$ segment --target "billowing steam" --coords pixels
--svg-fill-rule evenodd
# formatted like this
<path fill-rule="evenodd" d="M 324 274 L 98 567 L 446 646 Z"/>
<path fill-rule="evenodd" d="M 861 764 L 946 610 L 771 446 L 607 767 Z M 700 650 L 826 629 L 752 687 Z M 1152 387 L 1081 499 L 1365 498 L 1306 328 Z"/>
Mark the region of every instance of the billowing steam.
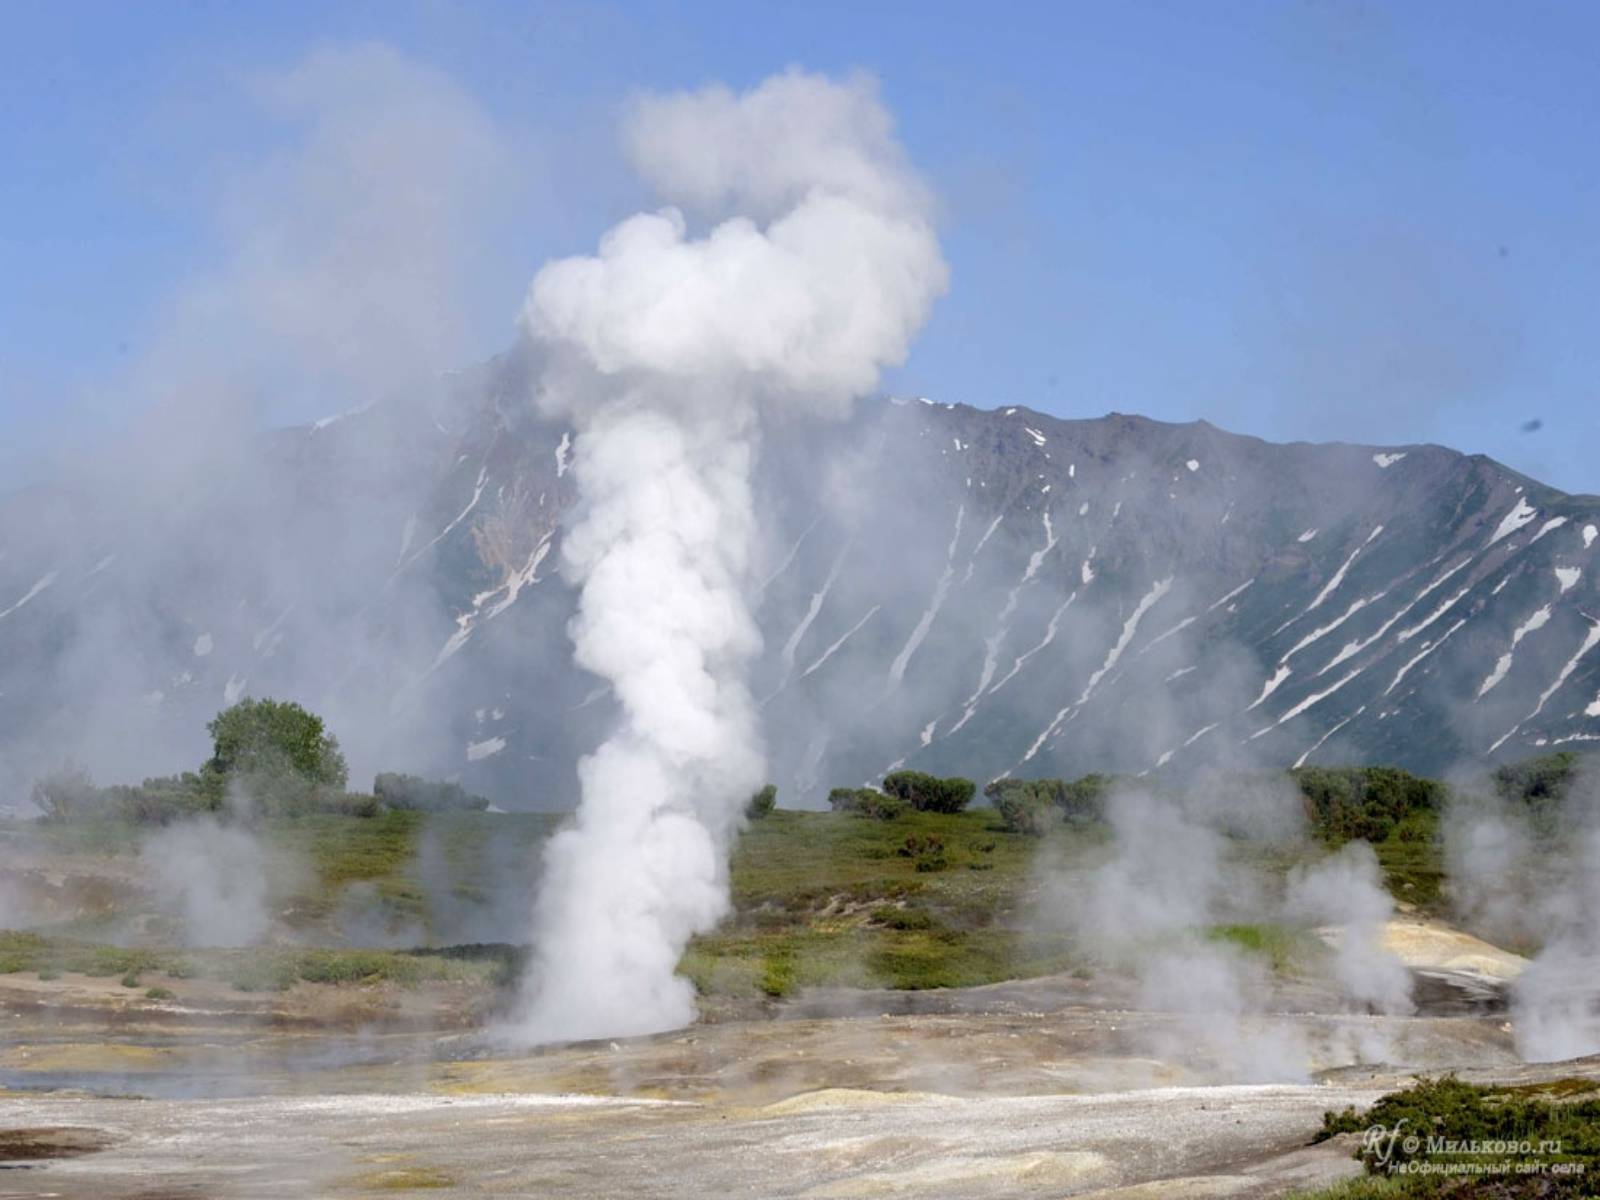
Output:
<path fill-rule="evenodd" d="M 267 906 L 268 878 L 264 853 L 257 839 L 242 827 L 224 825 L 208 815 L 162 829 L 145 840 L 141 848 L 141 863 L 166 909 L 181 920 L 185 944 L 210 947 L 236 947 L 257 943 L 272 922 Z"/>
<path fill-rule="evenodd" d="M 1408 1014 L 1414 1011 L 1409 973 L 1400 961 L 1382 945 L 1383 930 L 1394 914 L 1394 901 L 1385 887 L 1376 854 L 1368 842 L 1354 840 L 1323 860 L 1293 868 L 1289 874 L 1287 904 L 1289 916 L 1338 927 L 1333 966 L 1337 981 L 1349 998 L 1382 1014 Z"/>
<path fill-rule="evenodd" d="M 1469 926 L 1489 937 L 1520 947 L 1539 946 L 1539 954 L 1512 986 L 1511 1008 L 1517 1051 L 1526 1061 L 1555 1061 L 1600 1053 L 1600 780 L 1591 769 L 1580 769 L 1565 798 L 1535 807 L 1494 797 L 1469 781 L 1459 786 L 1444 828 L 1445 851 L 1454 904 Z"/>
<path fill-rule="evenodd" d="M 564 568 L 582 592 L 571 630 L 578 663 L 610 682 L 623 714 L 616 733 L 580 766 L 582 799 L 573 825 L 551 839 L 536 910 L 535 953 L 525 994 L 524 1031 L 536 1041 L 641 1033 L 683 1025 L 693 1018 L 692 990 L 674 971 L 689 936 L 713 925 L 727 910 L 726 852 L 748 794 L 763 782 L 764 758 L 746 671 L 761 642 L 746 602 L 756 531 L 751 489 L 763 413 L 840 414 L 904 354 L 947 279 L 923 186 L 906 162 L 872 83 L 789 72 L 739 96 L 721 87 L 638 102 L 626 126 L 631 162 L 670 207 L 628 218 L 603 236 L 597 255 L 551 262 L 533 280 L 521 320 L 546 360 L 536 399 L 542 410 L 573 422 L 580 509 L 564 541 Z M 711 223 L 694 232 L 684 210 Z"/>
<path fill-rule="evenodd" d="M 1316 1059 L 1315 1048 L 1301 1029 L 1277 1019 L 1271 972 L 1266 961 L 1215 935 L 1218 928 L 1260 926 L 1308 931 L 1315 926 L 1334 947 L 1322 969 L 1333 992 L 1351 1011 L 1401 1015 L 1414 1012 L 1408 972 L 1382 944 L 1382 930 L 1394 911 L 1371 847 L 1361 842 L 1292 869 L 1281 894 L 1252 856 L 1264 849 L 1308 852 L 1300 800 L 1286 779 L 1282 786 L 1201 785 L 1181 797 L 1128 789 L 1113 796 L 1106 807 L 1113 837 L 1108 858 L 1090 868 L 1057 874 L 1045 892 L 1079 942 L 1098 958 L 1135 976 L 1138 1007 L 1169 1014 L 1170 1022 L 1146 1030 L 1144 1049 L 1157 1057 L 1182 1058 L 1199 1053 L 1224 1080 L 1251 1082 L 1306 1079 Z M 1382 1055 L 1375 1043 L 1361 1053 Z"/>

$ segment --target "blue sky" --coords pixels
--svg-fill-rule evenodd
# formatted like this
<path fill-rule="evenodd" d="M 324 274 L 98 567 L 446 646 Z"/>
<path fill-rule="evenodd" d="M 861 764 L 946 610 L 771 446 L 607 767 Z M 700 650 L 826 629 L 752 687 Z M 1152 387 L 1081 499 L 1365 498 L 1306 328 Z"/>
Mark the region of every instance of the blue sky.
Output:
<path fill-rule="evenodd" d="M 237 251 L 237 198 L 298 153 L 305 125 L 261 106 L 259 80 L 292 70 L 317 50 L 380 42 L 460 89 L 510 151 L 460 244 L 462 333 L 447 349 L 466 360 L 504 348 L 526 283 L 544 258 L 587 250 L 606 225 L 644 203 L 614 148 L 615 114 L 632 90 L 751 84 L 786 66 L 876 73 L 911 154 L 939 191 L 952 286 L 892 387 L 985 406 L 1021 403 L 1069 417 L 1120 411 L 1213 423 L 1275 439 L 1439 442 L 1492 456 L 1568 490 L 1600 492 L 1600 71 L 1600 5 L 1301 0 L 1266 3 L 451 4 L 427 2 L 243 5 L 194 3 L 10 5 L 0 52 L 0 472 L 26 480 L 53 451 L 112 433 L 148 395 L 127 381 L 176 335 L 173 313 Z M 264 422 L 320 416 L 331 396 L 288 380 L 256 407 Z"/>

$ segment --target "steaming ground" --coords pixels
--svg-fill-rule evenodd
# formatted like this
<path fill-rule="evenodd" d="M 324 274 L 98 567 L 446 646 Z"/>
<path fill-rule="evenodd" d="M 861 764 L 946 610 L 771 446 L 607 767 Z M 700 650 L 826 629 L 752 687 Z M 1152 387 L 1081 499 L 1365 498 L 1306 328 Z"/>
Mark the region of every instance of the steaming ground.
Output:
<path fill-rule="evenodd" d="M 1237 1064 L 1181 1036 L 1193 1016 L 1139 1006 L 1144 990 L 1136 974 L 1072 975 L 932 992 L 815 989 L 757 1020 L 735 1010 L 676 1033 L 518 1052 L 483 1030 L 417 1032 L 379 1019 L 383 1006 L 315 1013 L 302 997 L 268 996 L 248 1016 L 209 1004 L 200 980 L 160 1013 L 117 1001 L 115 983 L 101 980 L 98 1008 L 82 979 L 3 981 L 9 1044 L 0 1056 L 0 1145 L 63 1147 L 62 1155 L 10 1163 L 4 1195 L 57 1197 L 371 1195 L 423 1187 L 442 1195 L 703 1195 L 708 1189 L 762 1196 L 1270 1195 L 1356 1173 L 1346 1145 L 1306 1146 L 1325 1109 L 1368 1103 L 1419 1070 L 1516 1081 L 1600 1073 L 1600 1060 L 1524 1067 L 1505 1011 L 1505 984 L 1525 966 L 1519 958 L 1439 923 L 1403 916 L 1379 932 L 1412 973 L 1416 1013 L 1388 1016 L 1349 1012 L 1336 987 L 1280 981 L 1241 1024 L 1243 1038 L 1310 1048 L 1302 1083 L 1237 1084 Z M 77 1006 L 25 1007 L 18 991 L 80 991 Z"/>

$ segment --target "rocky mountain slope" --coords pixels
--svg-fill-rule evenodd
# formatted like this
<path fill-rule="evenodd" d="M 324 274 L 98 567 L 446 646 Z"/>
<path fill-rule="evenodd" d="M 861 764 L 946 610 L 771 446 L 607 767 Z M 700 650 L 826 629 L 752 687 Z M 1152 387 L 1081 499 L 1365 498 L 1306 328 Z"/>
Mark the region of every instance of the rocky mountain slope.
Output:
<path fill-rule="evenodd" d="M 1599 498 L 1560 494 L 1487 459 L 1432 446 L 1274 445 L 1198 423 L 1174 426 L 1127 415 L 1065 421 L 1016 406 L 992 411 L 927 401 L 863 403 L 850 423 L 767 429 L 759 485 L 766 558 L 751 591 L 767 645 L 756 675 L 775 779 L 788 803 L 819 802 L 829 785 L 862 781 L 897 763 L 978 777 L 1367 760 L 1441 773 L 1459 762 L 1600 740 Z M 216 455 L 92 472 L 0 501 L 0 792 L 14 804 L 37 771 L 72 757 L 105 779 L 169 772 L 199 760 L 207 717 L 243 693 L 293 696 L 327 714 L 359 772 L 396 767 L 462 777 L 509 807 L 560 807 L 574 798 L 573 760 L 607 728 L 611 698 L 571 664 L 565 626 L 575 599 L 558 572 L 561 517 L 573 502 L 571 433 L 531 415 L 524 364 L 511 357 L 446 380 L 436 389 Z"/>

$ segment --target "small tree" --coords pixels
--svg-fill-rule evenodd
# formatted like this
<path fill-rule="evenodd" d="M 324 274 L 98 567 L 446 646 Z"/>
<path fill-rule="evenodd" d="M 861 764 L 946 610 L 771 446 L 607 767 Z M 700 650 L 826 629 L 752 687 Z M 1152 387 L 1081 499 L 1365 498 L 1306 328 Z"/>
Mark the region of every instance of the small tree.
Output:
<path fill-rule="evenodd" d="M 326 731 L 323 720 L 294 702 L 245 699 L 219 713 L 206 727 L 213 737 L 213 754 L 201 769 L 208 788 L 219 798 L 233 779 L 244 783 L 262 806 L 270 810 L 292 811 L 305 807 L 318 792 L 343 790 L 348 778 L 348 769 L 335 737 Z"/>
<path fill-rule="evenodd" d="M 1024 781 L 1007 778 L 992 781 L 984 790 L 1004 825 L 1009 831 L 1038 836 L 1043 835 L 1060 822 L 1060 813 L 1046 785 L 1057 781 Z"/>
<path fill-rule="evenodd" d="M 754 820 L 764 818 L 772 813 L 775 807 L 777 794 L 777 789 L 775 785 L 769 783 L 753 794 L 747 803 L 745 811 L 747 818 Z"/>
<path fill-rule="evenodd" d="M 101 791 L 96 787 L 87 771 L 68 762 L 58 769 L 36 779 L 32 786 L 30 798 L 46 820 L 63 822 L 81 819 L 97 812 L 103 807 Z"/>

